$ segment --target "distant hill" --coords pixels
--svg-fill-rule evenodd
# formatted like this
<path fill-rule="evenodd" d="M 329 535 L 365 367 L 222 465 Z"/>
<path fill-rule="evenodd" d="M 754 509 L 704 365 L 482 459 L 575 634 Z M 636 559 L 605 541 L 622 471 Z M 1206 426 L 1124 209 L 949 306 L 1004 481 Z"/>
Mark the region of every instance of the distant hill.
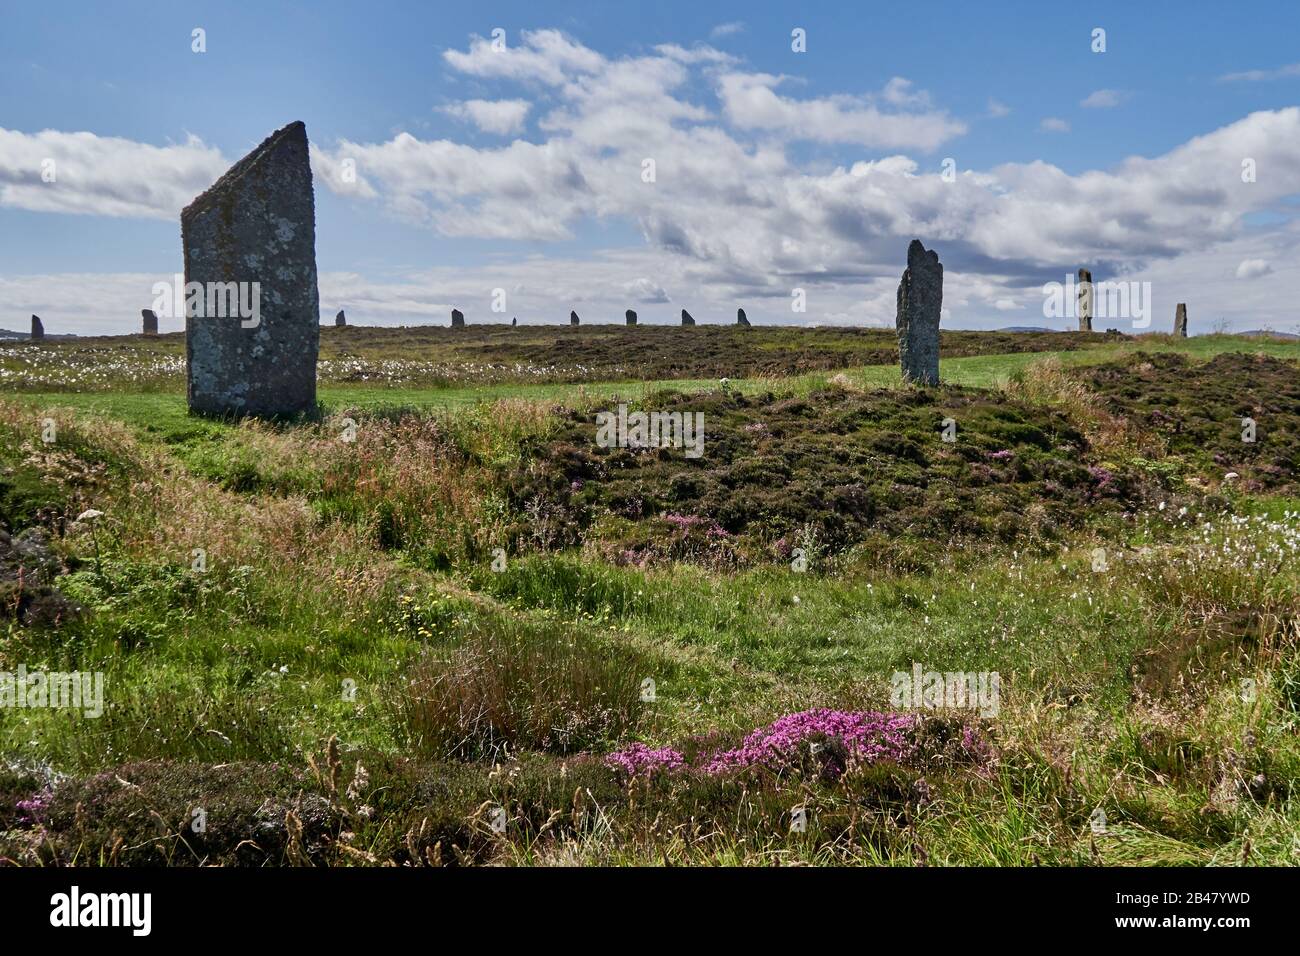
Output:
<path fill-rule="evenodd" d="M 1060 330 L 1043 327 L 1028 327 L 1015 326 L 1003 328 L 997 331 L 1013 333 L 1033 333 L 1056 332 Z"/>
<path fill-rule="evenodd" d="M 1296 340 L 1300 339 L 1300 334 L 1291 333 L 1268 330 L 1251 330 L 1237 333 L 1233 333 L 1243 337 L 1263 337 Z"/>

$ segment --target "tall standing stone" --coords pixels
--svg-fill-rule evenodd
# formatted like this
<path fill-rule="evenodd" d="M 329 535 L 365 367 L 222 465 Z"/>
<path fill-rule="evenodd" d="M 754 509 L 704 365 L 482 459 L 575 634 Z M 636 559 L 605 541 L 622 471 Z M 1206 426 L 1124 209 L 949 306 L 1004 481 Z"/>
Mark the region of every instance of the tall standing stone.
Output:
<path fill-rule="evenodd" d="M 43 339 L 45 334 L 43 324 L 40 318 L 36 314 L 31 314 L 31 331 L 30 336 L 31 340 L 39 340 Z"/>
<path fill-rule="evenodd" d="M 571 310 L 570 315 L 570 326 L 577 326 L 580 324 L 580 320 L 578 314 L 574 311 Z"/>
<path fill-rule="evenodd" d="M 150 309 L 142 309 L 142 334 L 146 336 L 156 336 L 158 333 L 158 318 L 155 312 Z"/>
<path fill-rule="evenodd" d="M 270 416 L 298 414 L 315 410 L 319 327 L 319 299 L 315 253 L 314 197 L 306 131 L 303 122 L 295 122 L 272 134 L 181 212 L 186 284 L 200 283 L 203 302 L 186 303 L 187 398 L 190 410 L 207 413 Z"/>
<path fill-rule="evenodd" d="M 345 311 L 341 310 L 336 314 L 334 323 L 336 327 L 344 327 L 347 325 Z"/>
<path fill-rule="evenodd" d="M 737 326 L 749 327 L 750 325 L 745 312 L 743 308 L 738 308 L 737 313 Z"/>
<path fill-rule="evenodd" d="M 625 313 L 625 324 L 628 326 L 635 326 L 637 323 L 637 313 L 633 310 L 628 309 Z"/>
<path fill-rule="evenodd" d="M 511 327 L 512 326 L 513 327 L 517 326 L 517 317 L 512 317 Z"/>
<path fill-rule="evenodd" d="M 936 252 L 926 250 L 920 241 L 914 239 L 908 247 L 908 263 L 897 291 L 897 310 L 896 321 L 903 381 L 926 385 L 937 385 L 939 381 L 939 329 L 942 300 L 943 269 Z"/>
<path fill-rule="evenodd" d="M 1077 306 L 1079 332 L 1089 332 L 1093 330 L 1092 325 L 1094 298 L 1094 288 L 1090 271 L 1081 267 L 1078 271 Z"/>
<path fill-rule="evenodd" d="M 686 309 L 681 309 L 681 326 L 693 326 L 696 324 L 693 318 Z"/>
<path fill-rule="evenodd" d="M 464 317 L 463 313 L 459 310 L 453 308 L 451 315 L 451 327 L 456 328 L 460 328 L 465 326 Z"/>
<path fill-rule="evenodd" d="M 1176 308 L 1173 333 L 1175 337 L 1187 338 L 1187 312 L 1185 303 L 1178 303 Z"/>

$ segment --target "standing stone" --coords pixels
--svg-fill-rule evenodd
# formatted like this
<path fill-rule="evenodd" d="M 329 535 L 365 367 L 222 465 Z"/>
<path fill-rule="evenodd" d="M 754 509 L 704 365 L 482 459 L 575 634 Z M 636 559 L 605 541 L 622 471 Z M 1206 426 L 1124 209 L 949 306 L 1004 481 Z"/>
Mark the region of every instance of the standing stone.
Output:
<path fill-rule="evenodd" d="M 451 315 L 451 327 L 456 328 L 461 328 L 465 326 L 464 317 L 463 313 L 459 310 L 453 308 Z"/>
<path fill-rule="evenodd" d="M 687 310 L 683 309 L 681 312 L 681 326 L 693 326 L 696 324 L 693 318 Z"/>
<path fill-rule="evenodd" d="M 341 310 L 336 314 L 334 323 L 336 327 L 345 327 L 347 324 L 344 310 Z"/>
<path fill-rule="evenodd" d="M 570 318 L 570 326 L 577 326 L 580 324 L 580 320 L 578 314 L 574 311 L 571 310 L 569 320 Z"/>
<path fill-rule="evenodd" d="M 41 319 L 34 313 L 31 317 L 31 332 L 30 336 L 31 340 L 40 340 L 44 338 L 44 328 Z"/>
<path fill-rule="evenodd" d="M 633 310 L 628 309 L 625 313 L 625 324 L 628 326 L 635 326 L 637 323 L 637 313 Z"/>
<path fill-rule="evenodd" d="M 205 300 L 186 310 L 187 397 L 190 410 L 204 413 L 271 416 L 298 414 L 315 410 L 319 327 L 319 299 L 315 253 L 314 199 L 307 134 L 301 121 L 276 131 L 181 212 L 186 283 L 201 283 Z"/>
<path fill-rule="evenodd" d="M 1173 333 L 1175 337 L 1187 338 L 1187 312 L 1185 303 L 1178 303 L 1176 309 Z"/>
<path fill-rule="evenodd" d="M 743 308 L 739 308 L 737 311 L 737 326 L 749 327 L 750 325 L 745 312 Z"/>
<path fill-rule="evenodd" d="M 512 321 L 511 323 L 512 327 L 518 326 L 517 325 L 517 317 L 512 317 Z"/>
<path fill-rule="evenodd" d="M 943 269 L 936 252 L 926 250 L 920 241 L 913 239 L 908 248 L 908 263 L 898 288 L 896 322 L 903 381 L 926 385 L 937 385 L 939 381 L 939 330 L 942 299 Z"/>
<path fill-rule="evenodd" d="M 158 333 L 158 319 L 156 313 L 150 309 L 142 309 L 142 334 L 146 336 L 156 336 Z"/>
<path fill-rule="evenodd" d="M 1081 268 L 1078 271 L 1077 312 L 1080 332 L 1092 332 L 1092 325 L 1094 296 L 1092 276 L 1089 270 Z"/>

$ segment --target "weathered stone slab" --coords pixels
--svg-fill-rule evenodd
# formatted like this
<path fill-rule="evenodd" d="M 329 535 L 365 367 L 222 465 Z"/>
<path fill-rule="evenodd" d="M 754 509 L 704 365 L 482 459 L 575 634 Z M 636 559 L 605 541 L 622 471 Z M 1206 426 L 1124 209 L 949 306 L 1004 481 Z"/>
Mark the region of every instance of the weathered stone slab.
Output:
<path fill-rule="evenodd" d="M 33 340 L 40 340 L 44 338 L 45 333 L 43 324 L 40 318 L 36 314 L 31 314 L 31 327 L 30 338 Z"/>
<path fill-rule="evenodd" d="M 319 345 L 319 299 L 315 253 L 314 197 L 305 124 L 297 121 L 272 134 L 181 212 L 186 284 L 187 397 L 190 410 L 206 413 L 269 416 L 290 415 L 313 411 L 316 405 L 316 370 Z"/>
<path fill-rule="evenodd" d="M 737 311 L 737 326 L 749 327 L 750 325 L 745 312 L 744 308 L 739 308 Z"/>
<path fill-rule="evenodd" d="M 580 320 L 578 314 L 574 311 L 571 310 L 570 315 L 570 326 L 577 326 L 580 324 Z"/>
<path fill-rule="evenodd" d="M 625 313 L 625 324 L 629 326 L 635 326 L 637 323 L 637 313 L 633 310 L 628 309 Z"/>
<path fill-rule="evenodd" d="M 344 327 L 347 325 L 345 311 L 341 310 L 336 314 L 334 323 L 336 327 Z"/>
<path fill-rule="evenodd" d="M 937 385 L 939 381 L 939 329 L 942 301 L 943 269 L 936 252 L 926 250 L 919 240 L 913 240 L 908 247 L 908 263 L 898 288 L 896 322 L 903 381 L 926 385 Z"/>
<path fill-rule="evenodd" d="M 1094 292 L 1091 273 L 1088 269 L 1079 268 L 1078 273 L 1077 302 L 1078 328 L 1079 332 L 1089 332 L 1093 330 L 1092 326 L 1094 299 Z"/>
<path fill-rule="evenodd" d="M 464 315 L 460 310 L 453 308 L 451 314 L 451 327 L 456 328 L 460 328 L 465 326 Z"/>
<path fill-rule="evenodd" d="M 693 318 L 687 310 L 683 309 L 681 311 L 681 326 L 693 326 L 696 324 Z"/>
<path fill-rule="evenodd" d="M 1177 337 L 1186 338 L 1188 334 L 1187 329 L 1187 312 L 1185 303 L 1178 303 L 1176 307 L 1173 335 Z"/>
<path fill-rule="evenodd" d="M 151 309 L 142 309 L 142 334 L 146 336 L 154 336 L 158 334 L 158 318 L 156 313 Z"/>

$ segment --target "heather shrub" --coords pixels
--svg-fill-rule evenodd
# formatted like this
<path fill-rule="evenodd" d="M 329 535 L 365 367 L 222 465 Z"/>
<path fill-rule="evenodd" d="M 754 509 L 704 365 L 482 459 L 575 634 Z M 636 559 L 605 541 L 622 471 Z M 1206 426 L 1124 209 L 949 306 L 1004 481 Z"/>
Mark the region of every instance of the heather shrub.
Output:
<path fill-rule="evenodd" d="M 279 765 L 240 762 L 217 765 L 150 761 L 117 766 L 110 772 L 66 780 L 54 786 L 40 825 L 44 832 L 34 851 L 44 865 L 111 864 L 132 866 L 197 865 L 281 865 L 289 862 L 290 811 L 302 829 L 298 845 L 308 860 L 322 862 L 339 826 L 338 814 L 307 777 Z M 196 827 L 195 810 L 202 810 L 202 823 Z"/>

